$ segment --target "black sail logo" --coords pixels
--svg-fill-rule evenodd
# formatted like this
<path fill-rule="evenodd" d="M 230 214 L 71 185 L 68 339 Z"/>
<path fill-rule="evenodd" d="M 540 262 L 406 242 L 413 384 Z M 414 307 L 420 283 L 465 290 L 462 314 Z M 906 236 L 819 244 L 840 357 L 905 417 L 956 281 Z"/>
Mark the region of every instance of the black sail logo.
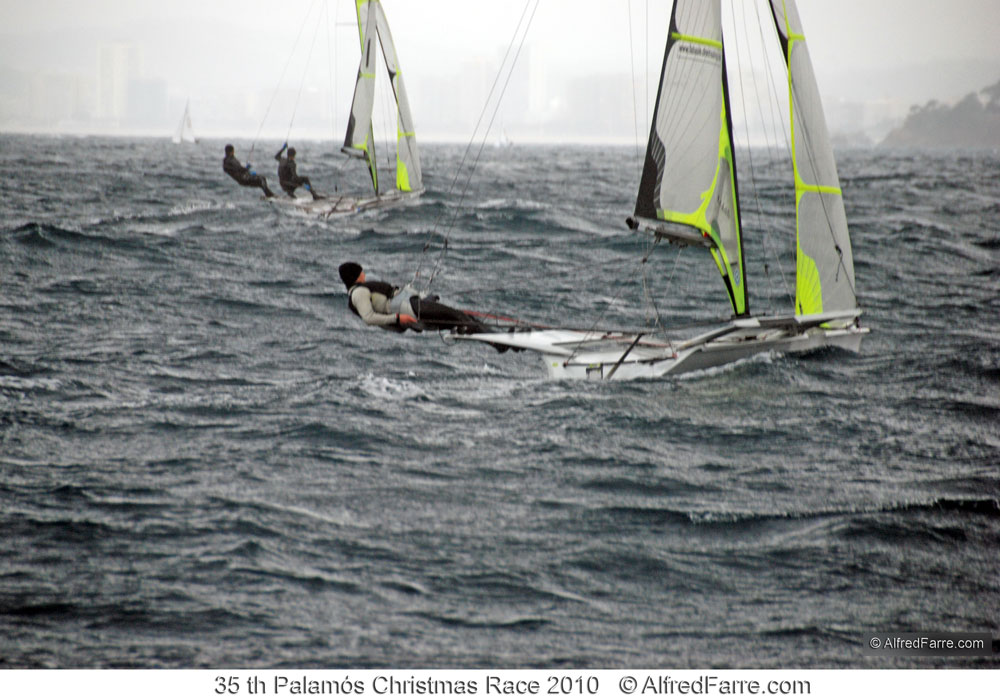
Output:
<path fill-rule="evenodd" d="M 716 63 L 721 62 L 722 53 L 719 48 L 707 45 L 689 43 L 685 42 L 680 44 L 678 48 L 680 54 L 687 58 Z"/>

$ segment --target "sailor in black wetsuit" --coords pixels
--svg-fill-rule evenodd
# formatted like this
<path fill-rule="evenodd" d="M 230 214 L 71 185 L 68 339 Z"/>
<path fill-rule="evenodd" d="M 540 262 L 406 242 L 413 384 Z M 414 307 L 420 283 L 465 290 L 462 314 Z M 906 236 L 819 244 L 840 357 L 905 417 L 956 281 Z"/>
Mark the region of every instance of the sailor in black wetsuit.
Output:
<path fill-rule="evenodd" d="M 367 281 L 362 267 L 353 261 L 340 265 L 339 273 L 348 291 L 348 307 L 368 325 L 375 325 L 402 332 L 409 328 L 418 332 L 425 329 L 452 329 L 462 334 L 486 332 L 486 328 L 467 313 L 438 303 L 435 297 L 423 299 L 406 288 L 402 289 L 385 282 L 377 281 Z"/>
<path fill-rule="evenodd" d="M 230 144 L 225 145 L 225 157 L 223 161 L 223 170 L 242 186 L 249 187 L 260 187 L 263 191 L 266 197 L 273 197 L 274 193 L 268 187 L 265 178 L 251 171 L 240 163 L 235 156 L 234 147 Z"/>
<path fill-rule="evenodd" d="M 314 200 L 325 198 L 313 191 L 309 178 L 297 175 L 297 165 L 295 161 L 296 150 L 288 147 L 287 158 L 282 155 L 287 147 L 287 141 L 275 156 L 275 160 L 279 162 L 278 171 L 279 183 L 281 187 L 289 196 L 294 197 L 295 189 L 303 185 L 311 194 Z"/>

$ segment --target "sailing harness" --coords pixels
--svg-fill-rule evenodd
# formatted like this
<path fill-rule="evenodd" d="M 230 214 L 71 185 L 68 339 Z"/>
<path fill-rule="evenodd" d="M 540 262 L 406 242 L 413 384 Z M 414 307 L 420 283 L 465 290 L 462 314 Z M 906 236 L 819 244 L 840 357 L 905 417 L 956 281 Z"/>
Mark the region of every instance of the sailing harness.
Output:
<path fill-rule="evenodd" d="M 383 281 L 368 281 L 353 284 L 348 291 L 348 304 L 350 309 L 355 315 L 361 317 L 353 302 L 352 295 L 354 290 L 358 287 L 363 287 L 369 290 L 369 292 L 384 295 L 388 300 L 393 300 L 401 290 L 400 288 Z"/>

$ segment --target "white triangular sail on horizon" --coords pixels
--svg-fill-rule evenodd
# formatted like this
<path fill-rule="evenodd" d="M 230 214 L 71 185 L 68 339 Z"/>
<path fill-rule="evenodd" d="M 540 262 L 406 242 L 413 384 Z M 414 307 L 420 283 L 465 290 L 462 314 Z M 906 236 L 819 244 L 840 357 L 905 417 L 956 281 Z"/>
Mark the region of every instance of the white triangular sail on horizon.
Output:
<path fill-rule="evenodd" d="M 795 196 L 796 278 L 794 308 L 784 315 L 753 315 L 750 306 L 750 285 L 744 262 L 744 242 L 727 71 L 736 63 L 741 51 L 728 52 L 724 36 L 722 4 L 739 0 L 674 0 L 658 90 L 633 216 L 627 220 L 631 228 L 679 245 L 707 248 L 723 283 L 733 312 L 729 322 L 693 337 L 678 340 L 657 327 L 639 332 L 538 329 L 522 326 L 507 327 L 497 332 L 452 336 L 457 340 L 473 340 L 541 353 L 552 378 L 620 379 L 661 376 L 718 366 L 768 351 L 795 352 L 835 346 L 857 351 L 867 330 L 860 325 L 851 247 L 841 189 L 818 90 L 794 0 L 765 0 L 774 30 L 758 30 L 780 44 L 789 93 L 791 162 L 788 186 Z"/>
<path fill-rule="evenodd" d="M 197 143 L 192 124 L 190 113 L 190 104 L 188 100 L 185 105 L 185 109 L 179 124 L 172 138 L 173 143 L 178 144 L 183 142 L 190 143 Z"/>

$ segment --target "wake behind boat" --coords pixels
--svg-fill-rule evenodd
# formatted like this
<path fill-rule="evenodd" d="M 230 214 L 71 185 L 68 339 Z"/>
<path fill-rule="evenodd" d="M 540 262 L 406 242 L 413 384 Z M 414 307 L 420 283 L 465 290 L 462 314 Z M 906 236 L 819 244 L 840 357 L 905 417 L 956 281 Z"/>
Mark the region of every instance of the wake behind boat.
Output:
<path fill-rule="evenodd" d="M 850 239 L 838 175 L 807 47 L 794 0 L 768 0 L 766 30 L 781 49 L 788 86 L 789 144 L 796 213 L 796 280 L 793 312 L 775 316 L 753 315 L 750 310 L 727 66 L 738 57 L 724 48 L 721 0 L 675 0 L 665 50 L 656 104 L 633 216 L 627 220 L 630 228 L 683 247 L 693 246 L 708 249 L 720 274 L 734 315 L 728 323 L 687 338 L 660 326 L 637 332 L 594 330 L 542 329 L 518 325 L 496 332 L 451 337 L 457 340 L 472 340 L 538 352 L 553 378 L 624 379 L 670 375 L 723 365 L 764 352 L 799 352 L 832 346 L 857 351 L 868 329 L 861 326 Z"/>

